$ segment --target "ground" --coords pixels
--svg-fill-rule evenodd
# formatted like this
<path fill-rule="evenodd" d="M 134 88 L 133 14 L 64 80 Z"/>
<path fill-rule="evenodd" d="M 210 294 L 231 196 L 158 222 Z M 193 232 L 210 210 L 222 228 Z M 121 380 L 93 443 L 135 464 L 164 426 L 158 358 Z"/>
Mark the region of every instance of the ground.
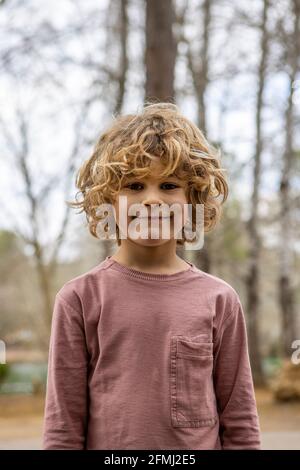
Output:
<path fill-rule="evenodd" d="M 0 449 L 41 449 L 41 436 L 43 420 L 44 402 L 44 396 L 34 396 L 26 395 L 22 396 L 14 395 L 12 396 L 0 395 L 0 407 L 1 411 L 0 422 Z M 300 450 L 300 402 L 280 403 L 274 402 L 271 392 L 267 389 L 256 389 L 256 396 L 261 428 L 262 434 L 262 449 L 289 449 Z"/>

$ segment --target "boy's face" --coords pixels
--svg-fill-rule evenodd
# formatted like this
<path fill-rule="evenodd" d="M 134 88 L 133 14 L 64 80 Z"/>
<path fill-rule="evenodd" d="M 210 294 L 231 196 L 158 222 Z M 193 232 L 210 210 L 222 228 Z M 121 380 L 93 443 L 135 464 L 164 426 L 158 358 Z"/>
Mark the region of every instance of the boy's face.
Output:
<path fill-rule="evenodd" d="M 119 195 L 114 205 L 116 213 L 116 221 L 119 227 L 119 231 L 136 244 L 146 246 L 156 246 L 164 244 L 170 239 L 175 238 L 175 234 L 179 232 L 187 220 L 187 211 L 184 211 L 184 205 L 188 203 L 186 196 L 186 181 L 182 180 L 175 176 L 161 177 L 164 167 L 159 159 L 151 162 L 151 174 L 143 178 L 131 176 L 126 178 L 123 182 Z M 176 215 L 170 210 L 172 205 L 176 207 Z M 123 201 L 122 203 L 119 196 L 123 196 Z M 123 205 L 125 200 L 127 205 Z M 138 205 L 133 207 L 134 203 Z M 155 218 L 155 210 L 157 215 Z M 130 213 L 130 206 L 132 210 Z M 158 208 L 162 209 L 160 212 Z"/>

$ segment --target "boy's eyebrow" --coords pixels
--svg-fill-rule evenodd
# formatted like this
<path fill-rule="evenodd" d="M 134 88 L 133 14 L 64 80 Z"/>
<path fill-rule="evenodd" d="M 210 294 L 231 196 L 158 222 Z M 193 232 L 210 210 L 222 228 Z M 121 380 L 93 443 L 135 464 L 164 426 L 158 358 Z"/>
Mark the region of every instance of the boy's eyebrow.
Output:
<path fill-rule="evenodd" d="M 166 178 L 171 178 L 180 179 L 180 178 L 177 174 L 173 173 L 168 175 L 167 175 L 163 177 L 158 178 L 162 180 Z"/>
<path fill-rule="evenodd" d="M 179 177 L 174 173 L 168 175 L 165 177 L 177 177 L 175 178 Z"/>
<path fill-rule="evenodd" d="M 174 173 L 171 174 L 157 177 L 158 180 L 163 180 L 167 178 L 173 178 L 180 179 L 180 177 Z M 131 175 L 129 175 L 125 177 L 126 181 L 128 179 L 139 179 L 139 177 L 137 176 Z M 142 177 L 141 179 L 143 179 Z"/>

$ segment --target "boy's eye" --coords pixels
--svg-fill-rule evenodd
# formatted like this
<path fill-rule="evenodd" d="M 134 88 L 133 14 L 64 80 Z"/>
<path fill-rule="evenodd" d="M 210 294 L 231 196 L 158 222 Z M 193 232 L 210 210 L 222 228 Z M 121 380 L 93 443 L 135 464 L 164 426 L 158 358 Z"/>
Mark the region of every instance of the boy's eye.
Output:
<path fill-rule="evenodd" d="M 134 190 L 139 190 L 140 188 L 138 187 L 142 187 L 144 186 L 140 183 L 134 182 L 136 183 L 131 183 L 127 185 L 126 184 L 126 188 L 128 188 Z"/>
<path fill-rule="evenodd" d="M 169 186 L 165 189 L 172 189 L 170 190 L 178 188 L 178 185 L 174 183 L 163 183 L 162 186 Z"/>
<path fill-rule="evenodd" d="M 137 191 L 141 189 L 143 189 L 143 184 L 138 182 L 134 182 L 125 186 L 125 187 L 135 191 Z M 178 185 L 174 183 L 167 182 L 161 184 L 162 189 L 165 189 L 170 190 L 178 188 Z"/>

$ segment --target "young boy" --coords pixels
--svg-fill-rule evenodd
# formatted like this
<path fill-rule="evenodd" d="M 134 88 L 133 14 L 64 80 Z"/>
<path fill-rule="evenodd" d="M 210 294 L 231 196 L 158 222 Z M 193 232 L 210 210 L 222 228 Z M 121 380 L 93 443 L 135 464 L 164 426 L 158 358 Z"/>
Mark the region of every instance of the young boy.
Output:
<path fill-rule="evenodd" d="M 236 291 L 225 281 L 201 270 L 177 256 L 176 246 L 187 241 L 185 234 L 179 239 L 174 214 L 166 215 L 170 229 L 168 237 L 163 237 L 162 226 L 166 219 L 154 217 L 151 210 L 176 205 L 183 216 L 179 229 L 185 226 L 184 206 L 189 203 L 193 207 L 192 228 L 196 228 L 195 209 L 198 203 L 204 206 L 204 231 L 212 230 L 219 218 L 221 204 L 228 196 L 228 186 L 215 151 L 198 128 L 181 114 L 175 105 L 163 103 L 146 105 L 140 113 L 118 117 L 99 139 L 91 157 L 78 172 L 77 185 L 83 198 L 72 205 L 85 211 L 91 233 L 96 237 L 102 217 L 96 209 L 108 202 L 114 209 L 118 250 L 90 271 L 67 282 L 56 295 L 51 330 L 43 437 L 43 449 L 260 449 L 260 431 L 248 351 L 245 319 L 240 299 Z M 138 219 L 128 209 L 125 228 L 138 221 L 141 229 L 137 236 L 125 233 L 119 196 L 126 198 L 128 208 L 137 204 L 140 210 Z"/>

